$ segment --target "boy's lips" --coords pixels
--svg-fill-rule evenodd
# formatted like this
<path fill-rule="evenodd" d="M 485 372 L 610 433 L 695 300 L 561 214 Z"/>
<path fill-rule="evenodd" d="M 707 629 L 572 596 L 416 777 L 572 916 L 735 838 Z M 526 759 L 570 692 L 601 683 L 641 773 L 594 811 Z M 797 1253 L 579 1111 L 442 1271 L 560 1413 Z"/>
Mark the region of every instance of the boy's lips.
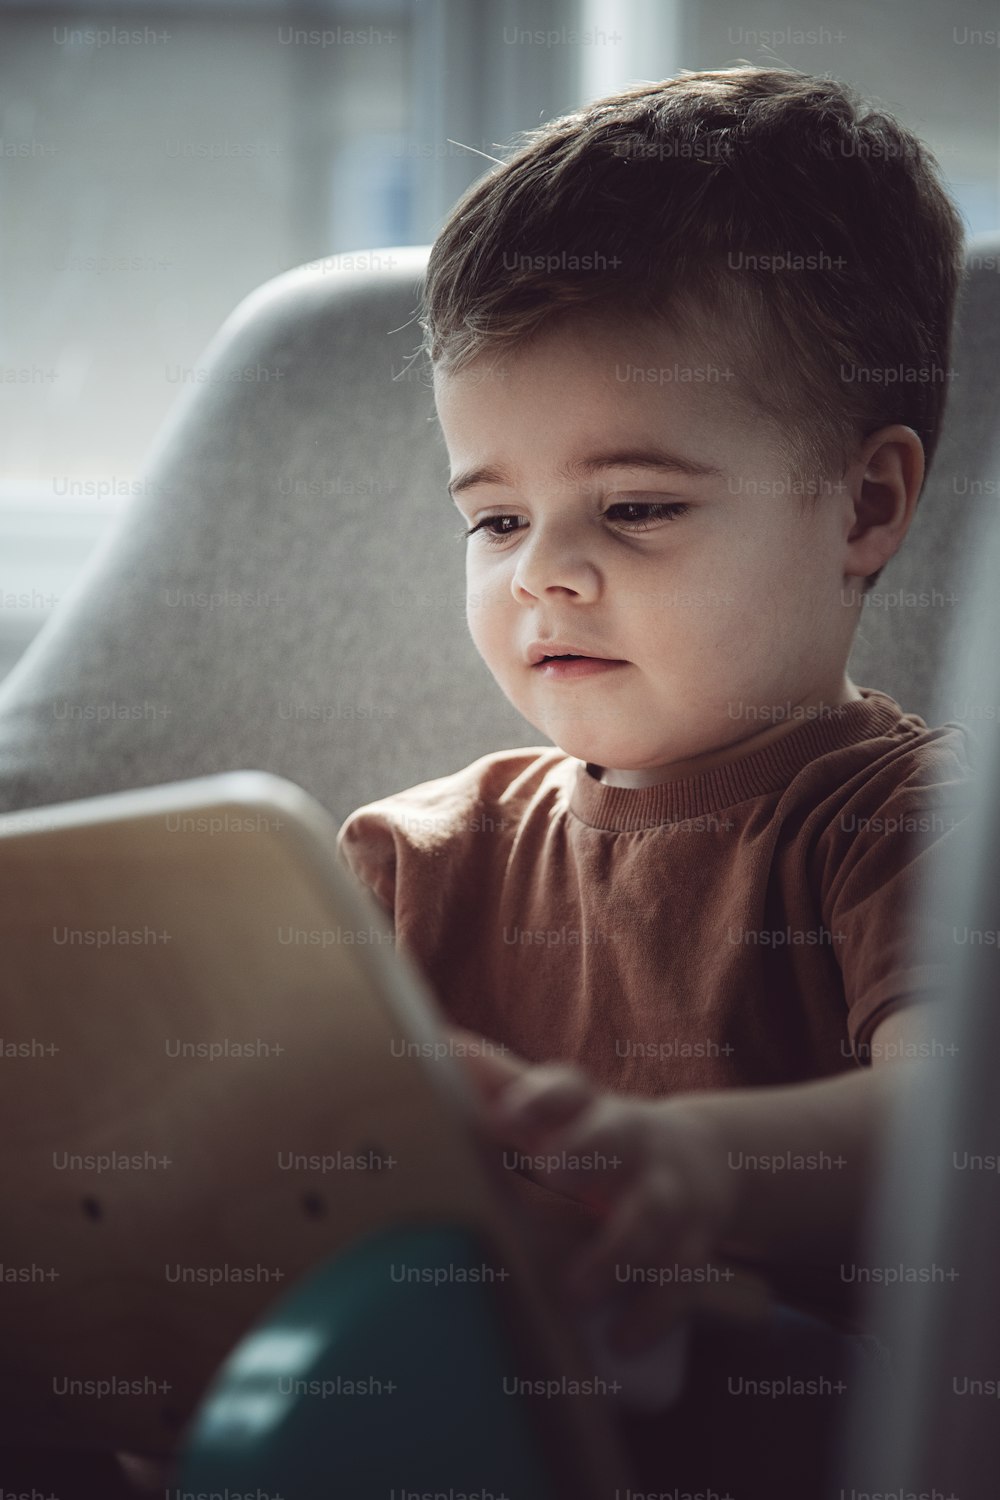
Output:
<path fill-rule="evenodd" d="M 541 675 L 555 680 L 575 678 L 612 671 L 631 664 L 625 661 L 587 656 L 574 656 L 574 657 L 540 661 L 530 669 Z"/>
<path fill-rule="evenodd" d="M 612 658 L 607 654 L 586 646 L 557 641 L 536 641 L 530 643 L 526 654 L 529 666 L 541 665 L 546 657 L 561 657 L 570 655 L 575 657 L 618 664 L 624 664 L 621 659 Z"/>

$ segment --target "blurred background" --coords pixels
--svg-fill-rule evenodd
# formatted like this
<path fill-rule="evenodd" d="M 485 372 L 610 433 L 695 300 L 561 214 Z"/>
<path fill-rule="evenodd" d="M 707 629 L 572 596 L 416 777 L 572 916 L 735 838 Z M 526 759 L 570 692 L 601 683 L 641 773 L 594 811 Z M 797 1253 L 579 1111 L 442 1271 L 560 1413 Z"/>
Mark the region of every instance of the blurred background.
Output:
<path fill-rule="evenodd" d="M 633 82 L 747 61 L 835 75 L 892 110 L 934 150 L 970 235 L 1000 227 L 1000 10 L 995 0 L 957 0 L 946 9 L 931 0 L 770 0 L 255 0 L 119 0 L 115 3 L 0 3 L 0 307 L 0 679 L 8 671 L 74 579 L 111 521 L 141 490 L 144 458 L 174 399 L 206 374 L 198 364 L 207 343 L 232 308 L 261 282 L 307 261 L 344 265 L 379 248 L 431 242 L 458 195 L 516 141 L 516 133 Z"/>

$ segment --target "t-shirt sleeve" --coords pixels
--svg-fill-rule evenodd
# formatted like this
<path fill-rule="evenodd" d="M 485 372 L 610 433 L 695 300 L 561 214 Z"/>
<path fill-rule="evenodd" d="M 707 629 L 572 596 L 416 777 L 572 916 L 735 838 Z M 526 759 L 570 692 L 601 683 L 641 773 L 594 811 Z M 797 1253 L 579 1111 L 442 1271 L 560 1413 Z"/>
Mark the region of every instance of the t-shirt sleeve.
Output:
<path fill-rule="evenodd" d="M 891 1011 L 914 1001 L 944 999 L 952 986 L 955 958 L 954 933 L 934 914 L 933 891 L 944 889 L 963 864 L 963 824 L 974 805 L 974 783 L 967 763 L 957 752 L 929 746 L 934 753 L 917 762 L 889 792 L 860 794 L 842 808 L 834 825 L 826 831 L 821 917 L 833 940 L 833 950 L 840 964 L 848 1012 L 847 1031 L 856 1059 L 865 1063 L 873 1031 Z"/>
<path fill-rule="evenodd" d="M 362 808 L 351 813 L 340 827 L 337 836 L 337 848 L 342 860 L 351 871 L 360 885 L 370 893 L 395 927 L 395 899 L 397 854 L 395 838 L 389 821 L 379 813 Z"/>

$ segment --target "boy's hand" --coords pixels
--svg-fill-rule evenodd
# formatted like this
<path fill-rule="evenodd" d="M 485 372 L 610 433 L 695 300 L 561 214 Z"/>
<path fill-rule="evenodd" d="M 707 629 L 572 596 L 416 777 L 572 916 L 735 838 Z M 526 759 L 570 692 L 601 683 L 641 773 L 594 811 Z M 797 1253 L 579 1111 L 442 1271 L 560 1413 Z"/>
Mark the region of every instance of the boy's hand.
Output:
<path fill-rule="evenodd" d="M 585 1302 L 601 1302 L 617 1294 L 627 1307 L 613 1337 L 622 1352 L 643 1350 L 660 1338 L 679 1317 L 712 1299 L 704 1291 L 718 1281 L 724 1287 L 732 1272 L 709 1261 L 726 1235 L 735 1207 L 734 1174 L 728 1171 L 718 1142 L 702 1121 L 687 1116 L 682 1101 L 648 1101 L 598 1090 L 577 1067 L 532 1064 L 483 1051 L 462 1059 L 480 1094 L 483 1125 L 495 1139 L 532 1157 L 533 1176 L 556 1190 L 576 1198 L 602 1214 L 603 1225 L 570 1265 L 570 1291 Z M 471 1033 L 455 1032 L 466 1041 Z"/>

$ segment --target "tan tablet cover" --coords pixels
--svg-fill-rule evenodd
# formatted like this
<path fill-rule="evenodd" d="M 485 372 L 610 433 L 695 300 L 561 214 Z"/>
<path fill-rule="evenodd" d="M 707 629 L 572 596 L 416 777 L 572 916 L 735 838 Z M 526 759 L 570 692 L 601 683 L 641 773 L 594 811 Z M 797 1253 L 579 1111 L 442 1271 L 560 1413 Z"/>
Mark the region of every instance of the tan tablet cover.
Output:
<path fill-rule="evenodd" d="M 0 1169 L 0 1438 L 126 1448 L 137 1453 L 169 1454 L 224 1355 L 294 1280 L 367 1231 L 407 1222 L 465 1224 L 481 1232 L 496 1264 L 512 1274 L 494 1283 L 525 1377 L 587 1382 L 593 1376 L 564 1320 L 552 1312 L 552 1285 L 508 1196 L 489 1150 L 468 1129 L 469 1084 L 446 1049 L 423 978 L 394 947 L 386 919 L 336 860 L 335 823 L 306 792 L 266 772 L 238 772 L 0 817 Z M 539 1402 L 546 1443 L 566 1469 L 566 1488 L 580 1498 L 610 1494 L 622 1480 L 606 1396 L 584 1394 Z"/>

